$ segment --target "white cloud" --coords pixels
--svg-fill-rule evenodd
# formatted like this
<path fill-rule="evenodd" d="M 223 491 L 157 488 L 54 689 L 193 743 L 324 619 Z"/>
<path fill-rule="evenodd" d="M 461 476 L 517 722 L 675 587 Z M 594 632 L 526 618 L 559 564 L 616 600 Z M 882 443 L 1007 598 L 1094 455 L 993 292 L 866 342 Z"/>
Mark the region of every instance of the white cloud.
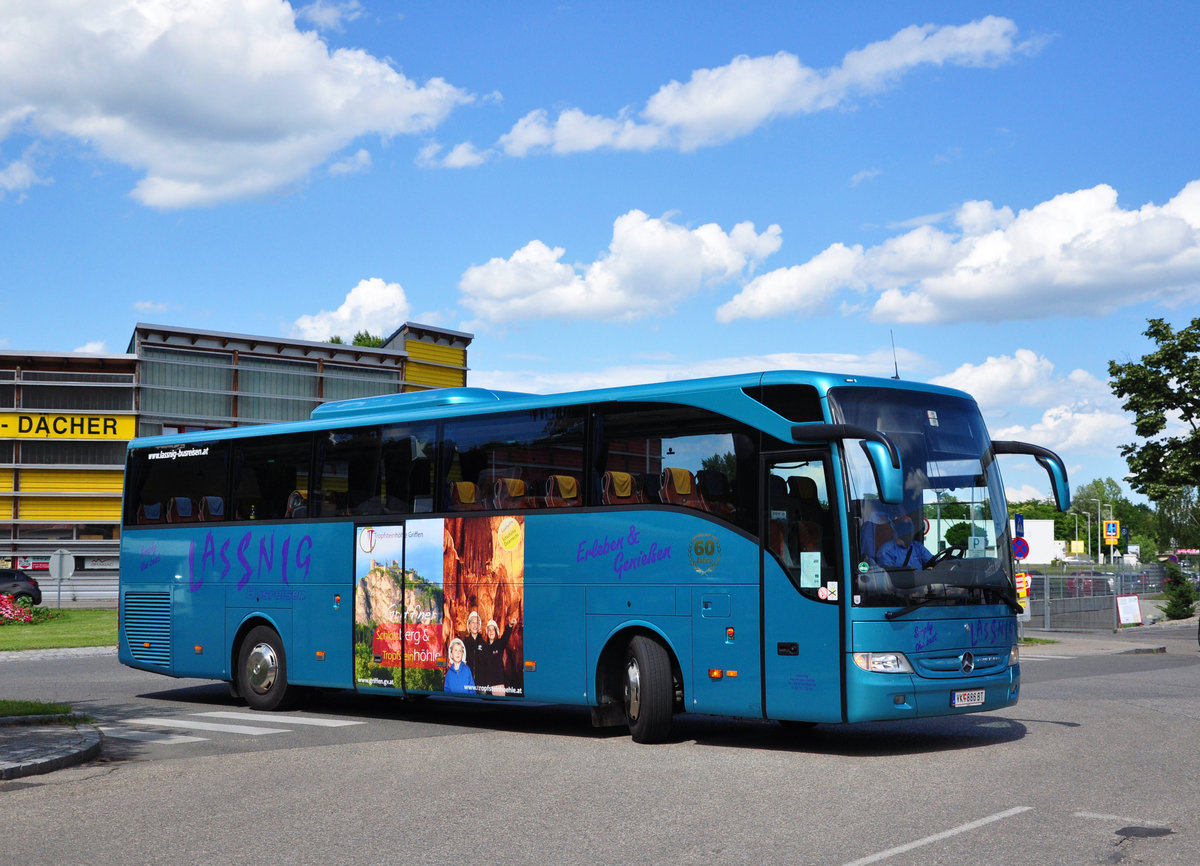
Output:
<path fill-rule="evenodd" d="M 291 335 L 302 340 L 323 341 L 334 335 L 349 343 L 357 332 L 366 331 L 376 336 L 387 337 L 410 318 L 411 309 L 403 288 L 397 283 L 386 283 L 380 277 L 361 280 L 347 295 L 344 302 L 334 311 L 323 310 L 315 314 L 301 316 L 291 326 Z"/>
<path fill-rule="evenodd" d="M 865 181 L 873 179 L 881 175 L 883 170 L 876 168 L 871 168 L 860 171 L 854 174 L 850 179 L 850 187 L 856 187 Z"/>
<path fill-rule="evenodd" d="M 91 341 L 73 350 L 74 352 L 88 354 L 96 354 L 107 353 L 107 344 L 103 341 Z"/>
<path fill-rule="evenodd" d="M 487 264 L 470 267 L 459 280 L 463 304 L 482 321 L 498 322 L 556 317 L 630 321 L 647 315 L 671 313 L 674 304 L 708 284 L 741 276 L 780 247 L 780 228 L 774 224 L 759 235 L 749 221 L 737 224 L 728 233 L 714 223 L 690 230 L 665 218 L 652 218 L 635 209 L 616 219 L 608 252 L 593 263 L 572 265 L 561 261 L 566 250 L 533 240 L 507 258 L 493 258 Z"/>
<path fill-rule="evenodd" d="M 360 148 L 356 153 L 331 164 L 329 168 L 329 173 L 334 176 L 358 174 L 368 171 L 372 165 L 372 160 L 368 151 Z"/>
<path fill-rule="evenodd" d="M 362 16 L 363 8 L 359 0 L 350 0 L 340 3 L 331 3 L 324 0 L 316 0 L 316 2 L 302 6 L 295 12 L 298 18 L 309 21 L 319 28 L 328 30 L 343 31 L 345 23 L 356 20 Z"/>
<path fill-rule="evenodd" d="M 140 313 L 154 313 L 165 312 L 168 308 L 167 302 L 142 301 L 138 301 L 133 304 L 134 309 Z"/>
<path fill-rule="evenodd" d="M 0 33 L 0 134 L 21 125 L 40 135 L 66 135 L 87 143 L 105 157 L 145 173 L 131 194 L 140 202 L 156 208 L 193 207 L 269 192 L 296 182 L 360 136 L 424 133 L 437 126 L 453 108 L 473 98 L 438 77 L 418 84 L 384 61 L 356 48 L 331 50 L 314 31 L 299 31 L 292 8 L 280 0 L 207 0 L 201 4 L 150 0 L 134 4 L 119 0 L 43 0 L 6 13 Z M 336 7 L 316 3 L 311 15 Z"/>
<path fill-rule="evenodd" d="M 1035 317 L 1104 315 L 1124 306 L 1153 301 L 1173 304 L 1195 301 L 1200 294 L 1200 182 L 1192 181 L 1164 206 L 1147 204 L 1136 210 L 1121 209 L 1115 189 L 1106 185 L 1059 195 L 1015 215 L 1010 208 L 983 201 L 966 202 L 955 214 L 956 233 L 924 225 L 869 248 L 836 244 L 804 264 L 759 276 L 717 311 L 719 321 L 809 312 L 830 302 L 841 289 L 876 294 L 871 317 L 878 321 L 915 324 L 1008 320 Z"/>
<path fill-rule="evenodd" d="M 43 178 L 38 175 L 34 163 L 35 158 L 42 148 L 35 144 L 25 149 L 21 157 L 0 169 L 0 199 L 6 193 L 14 192 L 23 193 L 35 185 L 41 185 L 51 183 L 48 179 Z M 4 120 L 0 117 L 0 140 L 4 139 L 6 127 Z"/>
<path fill-rule="evenodd" d="M 1046 357 L 1027 349 L 1017 349 L 1012 356 L 988 357 L 981 365 L 965 364 L 949 374 L 931 379 L 931 383 L 960 389 L 972 395 L 986 415 L 994 420 L 989 425 L 993 438 L 1029 441 L 1065 453 L 1085 452 L 1112 455 L 1115 443 L 1132 441 L 1133 431 L 1129 419 L 1105 382 L 1084 370 L 1078 368 L 1063 376 L 1057 375 L 1054 364 Z M 1047 408 L 1033 422 L 1013 423 L 1021 408 Z"/>
<path fill-rule="evenodd" d="M 785 52 L 759 57 L 738 56 L 725 66 L 695 70 L 687 82 L 671 81 L 652 95 L 637 115 L 627 109 L 612 118 L 587 114 L 575 107 L 562 110 L 552 122 L 543 108 L 524 115 L 498 143 L 509 156 L 520 157 L 546 150 L 561 154 L 599 149 L 638 150 L 673 147 L 687 151 L 718 144 L 749 134 L 775 117 L 807 114 L 848 104 L 855 96 L 883 90 L 912 69 L 926 65 L 982 66 L 1000 64 L 1020 52 L 1033 50 L 1033 42 L 1017 43 L 1016 26 L 1011 20 L 990 16 L 963 26 L 908 26 L 890 38 L 847 53 L 839 66 L 819 71 L 806 66 L 795 55 Z"/>
<path fill-rule="evenodd" d="M 484 164 L 494 155 L 494 151 L 477 149 L 474 145 L 468 142 L 461 143 L 453 147 L 445 156 L 441 156 L 443 148 L 438 142 L 430 142 L 421 148 L 416 159 L 418 165 L 425 168 L 461 168 L 474 167 Z"/>
<path fill-rule="evenodd" d="M 831 370 L 852 375 L 889 376 L 894 366 L 891 347 L 866 355 L 843 353 L 786 353 L 718 358 L 706 360 L 650 359 L 637 363 L 583 371 L 565 371 L 560 365 L 539 363 L 536 370 L 471 370 L 471 385 L 479 387 L 538 393 L 550 393 L 719 376 L 773 370 Z M 902 367 L 924 366 L 925 361 L 920 356 L 901 350 L 899 357 Z"/>

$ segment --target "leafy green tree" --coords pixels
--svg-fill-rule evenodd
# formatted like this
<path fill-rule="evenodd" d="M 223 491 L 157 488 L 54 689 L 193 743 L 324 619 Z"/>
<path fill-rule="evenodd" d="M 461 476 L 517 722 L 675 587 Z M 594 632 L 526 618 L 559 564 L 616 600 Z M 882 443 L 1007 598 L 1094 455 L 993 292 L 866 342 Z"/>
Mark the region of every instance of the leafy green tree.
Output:
<path fill-rule="evenodd" d="M 1167 576 L 1164 582 L 1164 592 L 1167 597 L 1167 604 L 1163 607 L 1163 612 L 1167 619 L 1184 619 L 1193 615 L 1197 598 L 1197 589 L 1191 581 L 1175 563 L 1167 563 Z"/>
<path fill-rule="evenodd" d="M 379 336 L 372 335 L 367 330 L 360 330 L 354 336 L 350 345 L 365 347 L 382 347 L 384 342 L 384 338 Z M 326 342 L 337 345 L 345 345 L 345 341 L 340 335 L 333 335 L 328 338 Z"/>
<path fill-rule="evenodd" d="M 1138 360 L 1124 363 L 1109 362 L 1113 393 L 1124 399 L 1123 408 L 1135 415 L 1135 431 L 1140 441 L 1124 445 L 1121 451 L 1129 466 L 1132 487 L 1160 506 L 1159 540 L 1169 542 L 1161 536 L 1165 532 L 1178 541 L 1195 538 L 1200 529 L 1200 508 L 1195 507 L 1197 481 L 1200 477 L 1200 318 L 1194 318 L 1189 325 L 1176 331 L 1162 319 L 1149 319 L 1145 333 L 1158 347 Z"/>

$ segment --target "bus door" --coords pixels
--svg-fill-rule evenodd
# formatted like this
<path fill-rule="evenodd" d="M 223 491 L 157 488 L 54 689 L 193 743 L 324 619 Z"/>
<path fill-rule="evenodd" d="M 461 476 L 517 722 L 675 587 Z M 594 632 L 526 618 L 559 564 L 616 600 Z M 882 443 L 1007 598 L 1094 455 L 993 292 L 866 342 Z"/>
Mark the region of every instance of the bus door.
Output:
<path fill-rule="evenodd" d="M 763 538 L 761 548 L 764 660 L 764 708 L 768 718 L 821 722 L 842 720 L 841 632 L 841 608 L 846 590 L 842 574 L 837 513 L 830 496 L 829 452 L 825 451 L 799 451 L 764 455 L 765 499 Z"/>

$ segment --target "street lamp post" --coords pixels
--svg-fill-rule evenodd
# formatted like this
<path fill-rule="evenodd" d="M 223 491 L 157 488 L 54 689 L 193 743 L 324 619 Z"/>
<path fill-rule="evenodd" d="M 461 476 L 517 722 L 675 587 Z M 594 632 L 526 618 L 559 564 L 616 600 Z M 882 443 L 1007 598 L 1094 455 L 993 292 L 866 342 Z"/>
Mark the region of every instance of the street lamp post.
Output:
<path fill-rule="evenodd" d="M 1098 523 L 1097 528 L 1097 537 L 1098 541 L 1097 548 L 1097 563 L 1102 563 L 1103 559 L 1102 526 L 1102 515 L 1101 508 L 1103 504 L 1100 499 L 1094 498 L 1089 499 L 1097 503 L 1097 519 Z"/>

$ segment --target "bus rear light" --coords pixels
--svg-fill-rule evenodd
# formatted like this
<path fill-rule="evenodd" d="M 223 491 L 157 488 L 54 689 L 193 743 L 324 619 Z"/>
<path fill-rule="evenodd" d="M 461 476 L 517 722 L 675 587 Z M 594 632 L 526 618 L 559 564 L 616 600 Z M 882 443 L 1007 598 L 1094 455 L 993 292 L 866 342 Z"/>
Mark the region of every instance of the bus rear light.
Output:
<path fill-rule="evenodd" d="M 735 670 L 725 670 L 725 676 L 731 678 L 735 678 L 738 676 L 738 672 Z"/>
<path fill-rule="evenodd" d="M 717 680 L 723 678 L 724 673 L 722 669 L 708 669 L 708 676 L 712 679 Z"/>

